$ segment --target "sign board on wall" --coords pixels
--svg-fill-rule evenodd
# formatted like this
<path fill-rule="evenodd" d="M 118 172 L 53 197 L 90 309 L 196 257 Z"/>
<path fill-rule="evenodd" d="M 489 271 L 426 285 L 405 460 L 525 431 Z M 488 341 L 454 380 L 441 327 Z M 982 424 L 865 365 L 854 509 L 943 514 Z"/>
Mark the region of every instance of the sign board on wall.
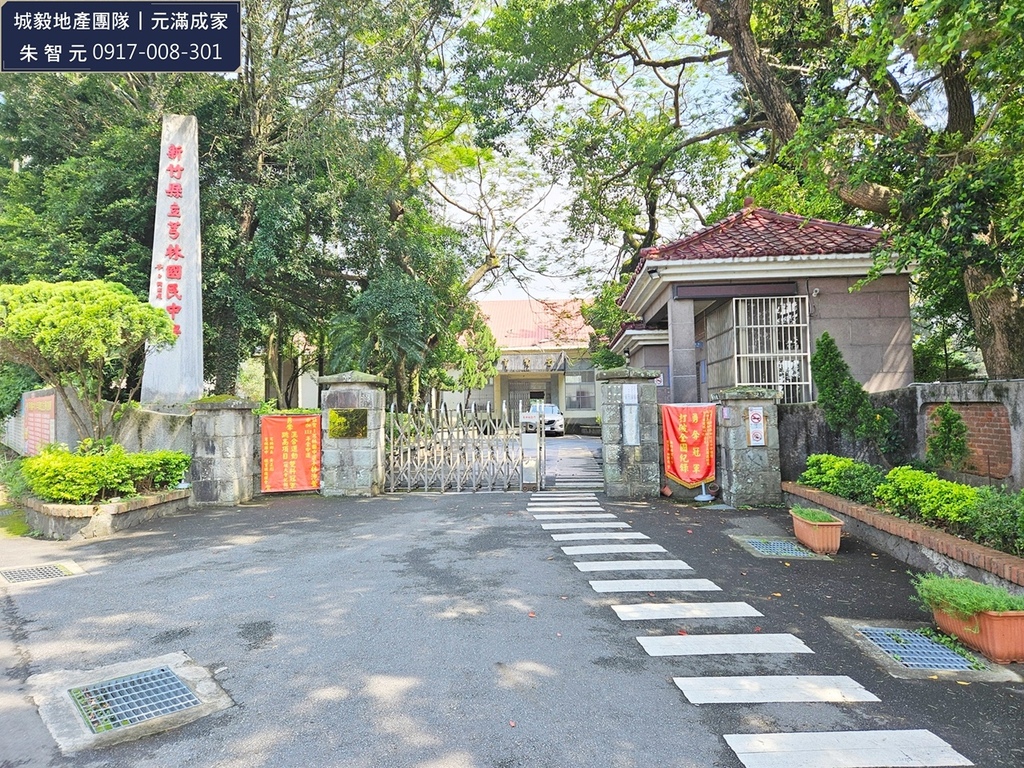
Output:
<path fill-rule="evenodd" d="M 56 398 L 54 394 L 39 396 L 24 396 L 24 411 L 23 434 L 25 445 L 25 453 L 30 456 L 37 455 L 44 445 L 54 442 L 55 438 L 55 408 Z"/>
<path fill-rule="evenodd" d="M 752 406 L 747 409 L 747 443 L 749 446 L 756 447 L 766 446 L 764 410 L 763 406 Z"/>

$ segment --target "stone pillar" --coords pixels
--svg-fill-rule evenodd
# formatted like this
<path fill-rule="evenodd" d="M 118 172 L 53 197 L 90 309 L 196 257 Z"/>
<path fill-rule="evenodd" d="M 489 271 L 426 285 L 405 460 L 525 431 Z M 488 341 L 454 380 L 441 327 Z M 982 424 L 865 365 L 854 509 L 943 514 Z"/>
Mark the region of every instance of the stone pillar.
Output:
<path fill-rule="evenodd" d="M 355 371 L 318 378 L 321 388 L 327 388 L 322 397 L 322 454 L 321 493 L 326 496 L 373 496 L 383 492 L 385 485 L 385 430 L 385 393 L 386 379 Z"/>
<path fill-rule="evenodd" d="M 633 368 L 620 368 L 596 373 L 596 380 L 601 383 L 602 401 L 601 409 L 603 464 L 605 491 L 609 497 L 621 499 L 641 499 L 658 497 L 660 492 L 660 432 L 659 411 L 654 380 L 662 372 Z"/>
<path fill-rule="evenodd" d="M 669 298 L 668 305 L 670 385 L 673 403 L 694 403 L 699 401 L 698 379 L 696 366 L 695 327 L 693 301 L 689 299 L 675 299 Z"/>
<path fill-rule="evenodd" d="M 714 396 L 721 406 L 717 410 L 717 441 L 719 450 L 717 478 L 722 490 L 722 501 L 732 506 L 768 506 L 782 504 L 780 452 L 777 403 L 780 396 L 776 390 L 745 387 L 721 391 Z"/>
<path fill-rule="evenodd" d="M 205 401 L 193 402 L 192 428 L 193 456 L 191 465 L 192 501 L 193 506 L 234 505 L 251 500 L 254 494 L 254 474 L 259 475 L 255 465 L 255 450 L 258 440 L 258 419 L 253 412 L 258 403 L 243 400 Z"/>

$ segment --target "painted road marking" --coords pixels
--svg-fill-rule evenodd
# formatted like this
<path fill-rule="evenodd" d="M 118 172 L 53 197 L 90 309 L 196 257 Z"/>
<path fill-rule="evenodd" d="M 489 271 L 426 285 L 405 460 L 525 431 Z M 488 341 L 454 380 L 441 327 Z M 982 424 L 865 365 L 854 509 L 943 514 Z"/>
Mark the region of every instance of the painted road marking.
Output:
<path fill-rule="evenodd" d="M 626 529 L 631 527 L 628 523 L 619 521 L 617 522 L 584 522 L 555 523 L 545 523 L 541 525 L 542 530 L 560 530 L 583 529 Z"/>
<path fill-rule="evenodd" d="M 723 703 L 732 704 L 798 702 L 876 702 L 880 700 L 854 680 L 846 676 L 780 675 L 770 676 L 677 677 L 672 679 L 692 704 L 708 704 Z"/>
<path fill-rule="evenodd" d="M 590 580 L 591 587 L 598 592 L 640 592 L 663 591 L 720 591 L 721 587 L 706 579 L 620 579 L 616 580 Z"/>
<path fill-rule="evenodd" d="M 551 534 L 553 540 L 558 541 L 608 540 L 649 539 L 648 535 L 638 532 L 595 532 L 589 533 Z"/>
<path fill-rule="evenodd" d="M 665 559 L 667 560 L 628 560 L 606 561 L 587 561 L 573 563 L 581 572 L 606 571 L 658 570 L 693 570 L 690 566 L 681 560 Z"/>
<path fill-rule="evenodd" d="M 616 519 L 614 515 L 609 512 L 594 512 L 575 515 L 571 515 L 565 512 L 560 512 L 555 515 L 534 515 L 534 520 L 612 520 Z"/>
<path fill-rule="evenodd" d="M 570 504 L 548 505 L 540 505 L 530 504 L 526 510 L 530 512 L 578 512 L 597 511 L 601 512 L 605 511 L 603 507 L 598 504 L 582 504 L 576 505 Z"/>
<path fill-rule="evenodd" d="M 800 639 L 790 634 L 716 634 L 702 635 L 637 637 L 637 639 L 650 656 L 673 656 L 782 653 L 814 653 Z"/>
<path fill-rule="evenodd" d="M 821 732 L 725 735 L 724 738 L 746 768 L 879 768 L 917 766 L 970 766 L 974 764 L 958 753 L 946 742 L 928 730 Z"/>
<path fill-rule="evenodd" d="M 613 605 L 612 608 L 621 620 L 644 620 L 755 617 L 764 615 L 745 602 L 714 602 L 712 603 L 648 603 L 628 605 Z"/>
<path fill-rule="evenodd" d="M 627 554 L 634 553 L 663 553 L 668 551 L 660 545 L 654 544 L 614 544 L 612 545 L 595 545 L 565 546 L 561 547 L 562 552 L 567 555 Z"/>

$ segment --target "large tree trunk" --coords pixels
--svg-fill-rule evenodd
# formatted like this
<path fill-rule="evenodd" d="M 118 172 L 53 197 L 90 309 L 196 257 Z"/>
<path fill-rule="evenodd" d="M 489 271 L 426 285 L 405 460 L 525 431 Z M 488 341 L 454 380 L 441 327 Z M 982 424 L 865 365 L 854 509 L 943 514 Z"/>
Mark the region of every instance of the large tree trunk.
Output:
<path fill-rule="evenodd" d="M 990 378 L 1024 378 L 1024 322 L 1024 300 L 1012 287 L 996 284 L 1000 277 L 975 265 L 966 267 L 963 278 L 968 295 L 977 340 Z"/>

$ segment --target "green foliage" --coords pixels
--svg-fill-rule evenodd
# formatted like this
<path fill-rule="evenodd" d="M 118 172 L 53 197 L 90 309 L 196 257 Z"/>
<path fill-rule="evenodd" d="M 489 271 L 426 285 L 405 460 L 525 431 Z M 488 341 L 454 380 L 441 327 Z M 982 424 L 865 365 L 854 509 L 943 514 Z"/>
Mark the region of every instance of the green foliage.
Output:
<path fill-rule="evenodd" d="M 24 459 L 20 458 L 9 459 L 0 454 L 0 484 L 3 488 L 1 495 L 5 495 L 8 501 L 16 501 L 28 493 L 28 487 L 21 470 Z"/>
<path fill-rule="evenodd" d="M 61 444 L 50 444 L 39 455 L 23 459 L 21 470 L 31 494 L 45 501 L 57 503 L 85 504 L 171 487 L 181 481 L 190 463 L 190 456 L 180 452 L 163 450 L 150 452 L 128 453 L 118 444 L 104 449 L 92 445 L 83 453 L 73 453 Z"/>
<path fill-rule="evenodd" d="M 970 452 L 967 439 L 968 433 L 967 425 L 959 412 L 947 401 L 933 412 L 926 444 L 926 457 L 929 463 L 935 466 L 949 466 L 956 470 L 963 469 Z"/>
<path fill-rule="evenodd" d="M 29 367 L 49 386 L 54 387 L 64 400 L 81 437 L 102 437 L 110 432 L 123 407 L 120 399 L 127 383 L 132 357 L 148 345 L 157 348 L 174 343 L 173 324 L 166 312 L 138 299 L 123 285 L 98 281 L 48 283 L 33 281 L 22 285 L 0 285 L 0 357 Z M 82 419 L 70 403 L 65 387 L 72 387 L 86 406 L 88 421 Z M 109 385 L 115 390 L 113 408 L 105 407 L 103 396 Z"/>
<path fill-rule="evenodd" d="M 933 333 L 927 336 L 916 338 L 913 344 L 914 376 L 916 382 L 953 381 L 960 381 L 969 379 L 977 373 L 977 366 L 958 348 L 950 348 L 954 345 L 940 333 Z"/>
<path fill-rule="evenodd" d="M 876 499 L 882 509 L 893 514 L 925 522 L 938 523 L 956 531 L 971 520 L 977 500 L 977 490 L 972 487 L 941 479 L 930 473 L 908 467 L 896 467 L 889 471 L 884 482 L 875 489 Z"/>
<path fill-rule="evenodd" d="M 915 631 L 915 632 L 947 648 L 967 660 L 971 669 L 979 671 L 988 669 L 987 665 L 983 662 L 956 638 L 938 631 L 931 627 L 924 627 Z"/>
<path fill-rule="evenodd" d="M 897 467 L 885 474 L 877 467 L 845 457 L 828 454 L 813 454 L 807 458 L 807 468 L 798 479 L 800 483 L 851 500 L 873 505 L 883 511 L 941 528 L 989 547 L 1012 554 L 1024 555 L 1024 491 L 1015 494 L 991 487 L 976 488 L 940 479 L 927 470 L 910 467 Z"/>
<path fill-rule="evenodd" d="M 799 482 L 835 495 L 869 505 L 875 501 L 875 489 L 885 480 L 885 473 L 872 465 L 849 458 L 836 456 L 829 454 L 813 454 L 807 457 L 807 469 L 799 476 Z"/>
<path fill-rule="evenodd" d="M 1024 491 L 1014 494 L 989 487 L 981 487 L 976 490 L 976 501 L 968 523 L 963 526 L 973 540 L 979 543 L 1011 554 L 1024 555 Z"/>
<path fill-rule="evenodd" d="M 867 441 L 874 445 L 884 454 L 891 453 L 898 445 L 898 435 L 896 431 L 896 413 L 888 407 L 875 409 L 863 387 L 852 375 L 834 339 L 826 331 L 817 341 L 815 351 L 811 358 L 812 376 L 818 391 L 817 403 L 823 414 L 827 425 L 832 429 L 850 438 Z"/>
<path fill-rule="evenodd" d="M 791 513 L 809 522 L 824 523 L 838 522 L 838 518 L 827 512 L 820 510 L 797 506 L 791 508 Z"/>
<path fill-rule="evenodd" d="M 626 359 L 623 355 L 613 352 L 608 345 L 624 324 L 635 319 L 621 308 L 618 303 L 628 281 L 628 277 L 623 276 L 616 280 L 604 283 L 593 300 L 582 304 L 580 308 L 582 317 L 593 330 L 590 341 L 591 361 L 596 368 L 606 370 L 626 366 Z"/>
<path fill-rule="evenodd" d="M 21 395 L 25 392 L 39 388 L 41 381 L 32 369 L 26 366 L 0 359 L 0 419 L 15 414 L 20 405 Z"/>
<path fill-rule="evenodd" d="M 1024 596 L 1010 594 L 1006 589 L 962 578 L 956 578 L 929 573 L 915 575 L 913 583 L 918 601 L 932 610 L 937 609 L 961 619 L 967 619 L 983 611 L 1024 611 Z"/>

